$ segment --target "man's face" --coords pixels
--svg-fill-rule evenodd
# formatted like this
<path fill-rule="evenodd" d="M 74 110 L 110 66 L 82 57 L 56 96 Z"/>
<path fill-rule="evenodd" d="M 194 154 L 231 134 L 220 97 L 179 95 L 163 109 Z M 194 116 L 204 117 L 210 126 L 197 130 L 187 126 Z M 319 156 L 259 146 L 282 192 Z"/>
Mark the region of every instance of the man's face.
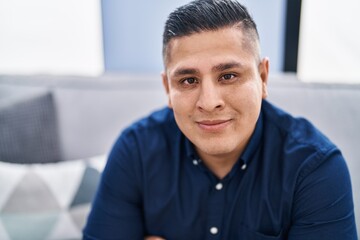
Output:
<path fill-rule="evenodd" d="M 253 49 L 249 49 L 250 44 L 242 45 L 246 39 L 241 30 L 237 28 L 224 28 L 219 30 L 202 32 L 183 37 L 171 39 L 168 49 L 168 56 L 166 64 L 166 70 L 163 74 L 163 82 L 169 98 L 169 107 L 173 109 L 177 124 L 181 130 L 192 143 L 203 160 L 217 158 L 225 159 L 236 158 L 240 155 L 254 130 L 261 109 L 261 100 L 267 96 L 266 86 L 268 73 L 268 59 L 258 61 Z"/>

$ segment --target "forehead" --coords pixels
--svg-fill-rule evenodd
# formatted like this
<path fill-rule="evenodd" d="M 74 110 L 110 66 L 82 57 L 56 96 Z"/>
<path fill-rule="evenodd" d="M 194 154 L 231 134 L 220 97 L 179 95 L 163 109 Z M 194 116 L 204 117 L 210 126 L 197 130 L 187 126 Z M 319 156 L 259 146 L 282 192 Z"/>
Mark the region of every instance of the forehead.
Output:
<path fill-rule="evenodd" d="M 169 43 L 167 49 L 167 55 L 165 60 L 165 64 L 167 69 L 171 68 L 195 66 L 203 64 L 204 62 L 210 64 L 213 62 L 217 64 L 222 61 L 240 62 L 243 64 L 247 62 L 252 62 L 254 59 L 254 55 L 248 43 L 249 39 L 240 28 L 230 27 L 212 31 L 206 31 L 172 39 Z"/>

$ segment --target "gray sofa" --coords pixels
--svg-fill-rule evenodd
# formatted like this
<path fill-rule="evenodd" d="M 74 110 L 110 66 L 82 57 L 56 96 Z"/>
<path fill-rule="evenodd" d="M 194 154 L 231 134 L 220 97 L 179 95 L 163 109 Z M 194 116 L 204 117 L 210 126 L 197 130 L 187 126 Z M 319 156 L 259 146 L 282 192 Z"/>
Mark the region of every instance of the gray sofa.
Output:
<path fill-rule="evenodd" d="M 0 197 L 0 239 L 19 239 L 26 234 L 37 232 L 36 239 L 72 239 L 81 238 L 81 229 L 86 219 L 91 201 L 103 166 L 106 160 L 106 155 L 122 129 L 135 120 L 166 104 L 167 100 L 161 84 L 160 76 L 120 75 L 107 75 L 96 78 L 82 77 L 32 76 L 0 76 L 0 162 L 0 194 L 5 191 L 7 196 L 5 200 Z M 352 178 L 358 233 L 360 230 L 360 150 L 358 146 L 360 142 L 360 85 L 301 83 L 291 73 L 269 77 L 269 100 L 296 116 L 303 116 L 310 120 L 334 142 L 340 147 L 346 159 Z M 50 218 L 38 219 L 37 212 L 46 213 L 57 210 L 57 217 L 53 218 L 52 225 L 42 225 L 51 230 L 27 228 L 23 232 L 14 230 L 19 212 L 19 206 L 23 206 L 25 200 L 28 207 L 25 212 L 27 218 L 29 213 L 40 222 Z M 57 208 L 49 203 L 46 211 L 39 211 L 35 206 L 44 204 L 38 203 L 41 199 L 32 199 L 32 187 L 37 184 L 38 191 L 44 192 L 44 183 L 38 183 L 40 178 L 52 192 L 63 191 L 72 192 L 68 188 L 73 188 L 71 199 L 57 199 Z M 1 184 L 2 179 L 12 179 L 14 187 L 10 190 Z M 77 182 L 76 186 L 70 187 L 58 179 L 76 179 L 68 183 Z M 72 175 L 66 170 L 75 169 L 70 164 L 77 164 L 77 172 Z M 16 190 L 22 180 L 30 186 L 23 185 L 20 192 Z M 12 204 L 19 196 L 23 200 Z M 6 174 L 1 178 L 1 174 L 6 168 Z M 34 180 L 34 172 L 40 177 Z M 17 177 L 11 176 L 12 172 L 17 173 Z M 62 188 L 57 188 L 57 185 L 62 182 Z M 57 174 L 52 169 L 60 169 Z M 57 193 L 58 198 L 63 194 Z"/>

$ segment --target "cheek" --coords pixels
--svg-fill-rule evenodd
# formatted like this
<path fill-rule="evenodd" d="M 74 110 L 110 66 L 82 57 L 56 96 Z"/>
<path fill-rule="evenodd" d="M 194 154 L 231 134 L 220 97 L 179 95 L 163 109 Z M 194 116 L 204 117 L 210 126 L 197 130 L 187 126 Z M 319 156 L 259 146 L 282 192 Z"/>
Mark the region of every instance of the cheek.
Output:
<path fill-rule="evenodd" d="M 174 112 L 183 113 L 189 111 L 191 111 L 194 107 L 195 106 L 194 101 L 194 97 L 190 94 L 182 93 L 184 92 L 173 91 L 170 95 L 170 99 Z"/>
<path fill-rule="evenodd" d="M 248 99 L 252 99 L 256 101 L 261 100 L 262 98 L 263 93 L 262 84 L 260 81 L 251 81 L 245 86 L 246 88 L 245 92 L 247 96 Z"/>
<path fill-rule="evenodd" d="M 227 102 L 231 104 L 232 108 L 233 108 L 237 109 L 245 114 L 246 113 L 250 113 L 256 111 L 260 108 L 262 97 L 262 89 L 256 84 L 252 84 L 250 83 L 248 84 L 243 85 L 239 88 L 233 89 L 232 93 L 226 95 L 227 101 Z"/>
<path fill-rule="evenodd" d="M 234 86 L 230 88 L 230 92 L 228 92 L 225 94 L 223 95 L 228 99 L 234 101 L 246 101 L 255 98 L 257 98 L 259 90 L 258 86 L 255 84 L 249 81 L 244 83 Z"/>

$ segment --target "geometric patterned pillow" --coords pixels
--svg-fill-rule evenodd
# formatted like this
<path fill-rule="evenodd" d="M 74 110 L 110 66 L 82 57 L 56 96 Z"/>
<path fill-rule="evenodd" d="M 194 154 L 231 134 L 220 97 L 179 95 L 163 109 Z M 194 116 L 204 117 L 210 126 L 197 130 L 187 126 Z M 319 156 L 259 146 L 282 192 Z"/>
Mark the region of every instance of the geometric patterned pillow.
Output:
<path fill-rule="evenodd" d="M 42 164 L 19 164 L 0 162 L 0 240 L 14 240 L 33 239 L 37 240 L 48 239 L 82 239 L 82 230 L 86 222 L 92 200 L 96 191 L 100 176 L 106 162 L 106 156 L 101 156 L 88 159 L 76 160 Z"/>

